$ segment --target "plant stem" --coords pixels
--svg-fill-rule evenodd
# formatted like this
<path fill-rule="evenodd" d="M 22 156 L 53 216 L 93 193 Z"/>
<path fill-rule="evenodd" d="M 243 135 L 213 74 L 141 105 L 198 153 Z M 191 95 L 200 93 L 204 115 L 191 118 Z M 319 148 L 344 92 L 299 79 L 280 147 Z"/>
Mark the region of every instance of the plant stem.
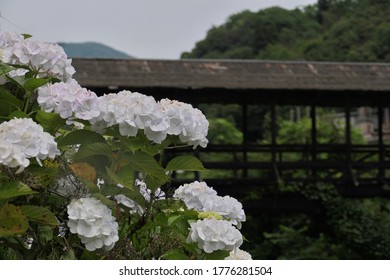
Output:
<path fill-rule="evenodd" d="M 24 113 L 25 113 L 27 114 L 29 106 L 30 99 L 32 95 L 32 93 L 28 92 L 27 92 L 26 96 L 27 94 L 27 96 L 24 108 Z"/>

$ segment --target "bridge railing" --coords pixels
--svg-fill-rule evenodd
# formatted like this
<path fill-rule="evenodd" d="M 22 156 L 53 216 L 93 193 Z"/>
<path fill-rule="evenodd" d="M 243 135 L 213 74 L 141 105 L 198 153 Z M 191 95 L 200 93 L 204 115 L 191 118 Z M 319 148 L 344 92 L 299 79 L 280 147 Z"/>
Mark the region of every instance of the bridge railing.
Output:
<path fill-rule="evenodd" d="M 193 179 L 203 179 L 216 182 L 220 185 L 228 186 L 239 181 L 241 185 L 264 185 L 306 183 L 329 183 L 344 186 L 383 185 L 390 183 L 390 145 L 367 144 L 363 145 L 343 144 L 282 144 L 278 145 L 260 144 L 252 145 L 210 145 L 205 149 L 198 150 L 184 149 L 175 152 L 182 154 L 193 153 L 202 160 L 203 164 L 209 170 L 201 173 L 196 172 L 189 174 L 175 174 L 175 181 L 180 182 Z"/>

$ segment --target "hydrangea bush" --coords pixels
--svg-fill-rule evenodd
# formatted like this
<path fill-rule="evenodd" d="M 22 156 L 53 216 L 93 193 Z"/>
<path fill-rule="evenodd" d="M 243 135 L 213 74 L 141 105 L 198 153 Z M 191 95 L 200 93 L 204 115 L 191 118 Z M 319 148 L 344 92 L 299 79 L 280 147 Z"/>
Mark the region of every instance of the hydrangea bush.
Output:
<path fill-rule="evenodd" d="M 239 249 L 244 239 L 239 230 L 246 217 L 241 203 L 229 196 L 219 196 L 215 190 L 204 182 L 194 182 L 182 185 L 174 191 L 170 189 L 171 175 L 175 170 L 200 171 L 204 170 L 202 163 L 196 157 L 188 155 L 175 157 L 167 161 L 164 151 L 186 145 L 194 148 L 207 146 L 208 122 L 203 113 L 189 104 L 167 99 L 156 101 L 153 97 L 127 90 L 100 96 L 82 87 L 72 77 L 75 71 L 61 46 L 39 42 L 27 35 L 20 35 L 13 33 L 1 33 L 0 38 L 0 259 L 7 259 L 181 259 L 251 259 L 249 254 Z"/>

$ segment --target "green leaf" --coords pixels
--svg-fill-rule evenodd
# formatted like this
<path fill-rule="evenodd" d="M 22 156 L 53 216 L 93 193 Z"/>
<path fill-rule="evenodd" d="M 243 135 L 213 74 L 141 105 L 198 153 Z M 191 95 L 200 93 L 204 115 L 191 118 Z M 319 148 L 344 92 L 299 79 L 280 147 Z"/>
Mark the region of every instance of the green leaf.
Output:
<path fill-rule="evenodd" d="M 112 154 L 112 150 L 110 146 L 108 144 L 104 143 L 93 143 L 91 144 L 85 145 L 81 145 L 78 151 L 73 157 L 73 161 L 81 161 L 89 157 L 96 156 L 104 156 L 110 158 L 111 158 Z"/>
<path fill-rule="evenodd" d="M 228 255 L 229 257 L 229 252 L 227 251 L 222 250 L 218 250 L 208 254 L 206 254 L 206 260 L 224 260 Z"/>
<path fill-rule="evenodd" d="M 14 68 L 10 66 L 9 65 L 4 63 L 0 61 L 0 76 L 5 74 L 13 70 L 14 70 Z"/>
<path fill-rule="evenodd" d="M 161 212 L 157 214 L 153 219 L 153 223 L 158 226 L 165 227 L 168 225 L 168 219 L 165 213 L 163 212 Z"/>
<path fill-rule="evenodd" d="M 100 202 L 104 204 L 108 207 L 112 209 L 116 206 L 116 203 L 113 201 L 109 199 L 105 196 L 99 193 L 96 193 L 92 194 L 92 196 L 100 201 Z"/>
<path fill-rule="evenodd" d="M 169 181 L 169 179 L 168 177 L 164 178 L 160 178 L 154 177 L 147 175 L 145 177 L 145 182 L 148 188 L 153 192 L 155 192 L 158 188 L 162 186 Z"/>
<path fill-rule="evenodd" d="M 42 111 L 38 111 L 35 118 L 43 128 L 45 131 L 53 135 L 58 129 L 66 123 L 66 120 L 62 119 L 59 114 L 54 113 L 50 113 Z"/>
<path fill-rule="evenodd" d="M 166 167 L 167 172 L 168 171 L 181 170 L 192 171 L 202 171 L 206 170 L 200 160 L 194 156 L 190 155 L 185 155 L 183 156 L 178 156 L 169 161 L 169 162 Z"/>
<path fill-rule="evenodd" d="M 27 80 L 26 80 L 23 86 L 24 87 L 26 91 L 30 91 L 31 92 L 40 87 L 44 85 L 50 81 L 52 79 L 50 78 L 31 78 Z"/>
<path fill-rule="evenodd" d="M 53 239 L 53 231 L 52 227 L 45 225 L 39 225 L 37 228 L 37 233 L 39 241 L 40 244 L 45 245 L 50 241 Z"/>
<path fill-rule="evenodd" d="M 81 182 L 85 184 L 91 194 L 95 194 L 100 192 L 100 190 L 98 186 L 94 183 L 85 179 L 81 178 L 83 177 L 78 177 L 78 178 Z"/>
<path fill-rule="evenodd" d="M 68 146 L 68 145 L 85 144 L 100 143 L 104 143 L 106 142 L 103 136 L 95 132 L 88 130 L 87 130 L 82 129 L 71 132 L 57 142 L 59 147 Z"/>
<path fill-rule="evenodd" d="M 48 167 L 40 166 L 36 164 L 31 164 L 26 170 L 34 176 L 40 177 L 39 178 L 40 183 L 44 186 L 48 186 L 52 181 L 54 177 L 58 174 L 59 170 L 58 166 Z"/>
<path fill-rule="evenodd" d="M 19 207 L 11 204 L 5 204 L 0 210 L 0 237 L 11 236 L 15 235 L 22 234 L 28 229 L 28 224 L 27 217 L 24 215 Z"/>
<path fill-rule="evenodd" d="M 30 116 L 24 112 L 22 111 L 21 111 L 17 110 L 19 111 L 14 111 L 9 115 L 9 119 L 20 118 L 30 118 Z"/>
<path fill-rule="evenodd" d="M 0 172 L 0 182 L 3 181 L 7 181 L 9 178 L 10 177 L 6 174 L 2 172 Z"/>
<path fill-rule="evenodd" d="M 73 250 L 72 249 L 68 249 L 62 254 L 60 259 L 63 260 L 75 260 L 77 259 L 75 254 Z"/>
<path fill-rule="evenodd" d="M 198 212 L 193 210 L 188 210 L 186 211 L 182 211 L 175 213 L 171 214 L 168 218 L 168 225 L 170 226 L 175 224 L 175 223 L 184 221 L 186 223 L 186 227 L 188 227 L 188 220 L 198 219 Z"/>
<path fill-rule="evenodd" d="M 21 182 L 14 181 L 12 182 L 0 182 L 0 200 L 7 199 L 15 197 L 33 194 L 37 193 L 33 191 L 30 187 L 26 185 Z"/>
<path fill-rule="evenodd" d="M 190 258 L 185 254 L 179 250 L 171 250 L 173 251 L 169 251 L 161 256 L 162 259 L 169 260 L 190 260 Z"/>
<path fill-rule="evenodd" d="M 111 168 L 107 167 L 106 168 L 106 172 L 108 176 L 111 180 L 117 184 L 119 184 L 131 190 L 134 190 L 134 177 L 133 172 L 132 170 L 126 171 L 128 170 L 124 170 L 127 172 L 121 172 L 120 174 L 116 174 Z"/>
<path fill-rule="evenodd" d="M 4 88 L 5 87 L 0 86 L 0 115 L 4 116 L 8 116 L 10 114 L 14 111 L 18 111 L 21 110 L 21 103 L 11 92 Z"/>
<path fill-rule="evenodd" d="M 22 35 L 24 39 L 27 39 L 32 37 L 32 35 L 25 33 L 20 34 Z"/>
<path fill-rule="evenodd" d="M 166 176 L 165 171 L 152 156 L 142 152 L 137 152 L 137 153 L 130 155 L 129 154 L 126 158 L 131 168 L 137 171 L 141 172 L 145 175 L 149 175 L 160 179 L 168 181 L 167 174 Z"/>
<path fill-rule="evenodd" d="M 121 137 L 121 142 L 129 149 L 134 153 L 144 147 L 146 146 L 145 141 L 142 137 L 138 136 L 141 134 L 139 132 L 138 135 L 135 137 Z"/>
<path fill-rule="evenodd" d="M 48 208 L 32 205 L 24 205 L 20 207 L 23 213 L 27 218 L 30 221 L 53 226 L 57 226 L 58 222 L 55 216 Z"/>
<path fill-rule="evenodd" d="M 46 176 L 55 177 L 58 173 L 59 170 L 57 166 L 50 167 L 46 167 L 35 164 L 31 164 L 26 170 L 35 176 Z"/>

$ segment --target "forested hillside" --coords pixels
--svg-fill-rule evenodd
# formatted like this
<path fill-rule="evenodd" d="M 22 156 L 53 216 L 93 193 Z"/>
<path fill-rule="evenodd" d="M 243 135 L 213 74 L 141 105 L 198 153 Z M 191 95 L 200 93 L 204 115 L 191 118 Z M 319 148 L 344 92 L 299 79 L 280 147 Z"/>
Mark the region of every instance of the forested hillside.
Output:
<path fill-rule="evenodd" d="M 70 43 L 60 42 L 59 45 L 63 47 L 68 57 L 73 58 L 104 58 L 125 59 L 129 59 L 133 57 L 123 52 L 114 49 L 106 45 L 99 43 L 92 42 L 80 43 Z"/>
<path fill-rule="evenodd" d="M 223 25 L 212 27 L 207 33 L 206 38 L 196 43 L 192 51 L 183 53 L 181 58 L 216 58 L 249 59 L 296 60 L 327 61 L 362 61 L 381 62 L 390 61 L 390 3 L 386 0 L 319 0 L 317 4 L 308 6 L 301 9 L 287 10 L 277 7 L 270 8 L 256 12 L 246 11 L 230 16 Z"/>

